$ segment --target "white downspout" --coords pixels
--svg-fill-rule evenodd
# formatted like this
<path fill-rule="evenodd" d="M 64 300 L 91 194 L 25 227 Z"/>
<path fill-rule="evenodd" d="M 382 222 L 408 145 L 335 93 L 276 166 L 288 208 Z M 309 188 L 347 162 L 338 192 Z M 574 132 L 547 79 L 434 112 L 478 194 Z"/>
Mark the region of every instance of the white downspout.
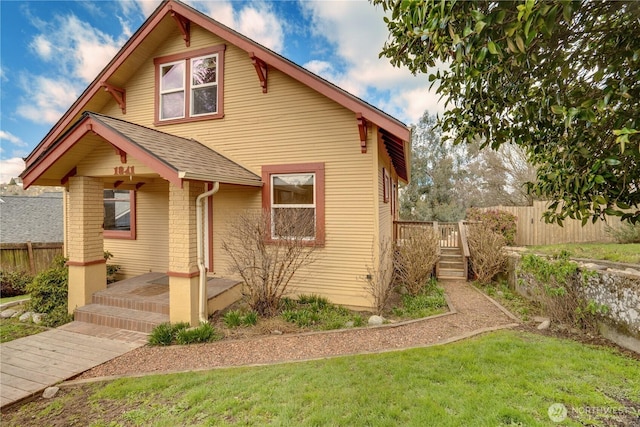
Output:
<path fill-rule="evenodd" d="M 199 294 L 200 298 L 199 317 L 200 322 L 207 322 L 207 302 L 206 279 L 206 268 L 204 260 L 204 238 L 205 240 L 203 223 L 204 205 L 204 200 L 216 193 L 219 189 L 219 182 L 213 182 L 213 188 L 199 195 L 196 200 L 197 230 L 197 263 L 199 271 Z"/>

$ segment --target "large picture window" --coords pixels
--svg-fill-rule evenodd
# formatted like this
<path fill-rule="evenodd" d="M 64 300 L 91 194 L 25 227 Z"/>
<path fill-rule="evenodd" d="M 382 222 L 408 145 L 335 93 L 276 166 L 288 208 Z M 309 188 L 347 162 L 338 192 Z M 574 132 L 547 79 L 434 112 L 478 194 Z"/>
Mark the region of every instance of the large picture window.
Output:
<path fill-rule="evenodd" d="M 104 191 L 103 199 L 104 207 L 104 238 L 114 238 L 135 239 L 135 191 L 110 189 Z"/>
<path fill-rule="evenodd" d="M 224 45 L 198 50 L 182 54 L 163 57 L 155 59 L 156 69 L 156 85 L 158 93 L 156 106 L 157 114 L 156 124 L 165 124 L 186 121 L 190 121 L 222 117 L 222 94 Z"/>
<path fill-rule="evenodd" d="M 269 212 L 271 223 L 271 233 L 269 237 L 273 240 L 293 237 L 300 238 L 319 244 L 324 244 L 324 164 L 320 163 L 305 164 L 270 166 L 263 166 L 263 179 L 265 183 L 263 198 L 263 207 Z"/>

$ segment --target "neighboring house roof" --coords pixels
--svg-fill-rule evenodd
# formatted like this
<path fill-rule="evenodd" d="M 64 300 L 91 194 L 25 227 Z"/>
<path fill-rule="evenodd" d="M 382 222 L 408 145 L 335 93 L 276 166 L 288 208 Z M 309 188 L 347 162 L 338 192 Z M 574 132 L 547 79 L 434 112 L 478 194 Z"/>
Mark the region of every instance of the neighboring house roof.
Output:
<path fill-rule="evenodd" d="M 273 67 L 306 85 L 355 113 L 355 116 L 372 123 L 385 131 L 380 134 L 400 178 L 408 180 L 410 130 L 405 124 L 380 110 L 265 47 L 177 0 L 165 0 L 161 4 L 82 94 L 26 159 L 27 169 L 40 159 L 44 153 L 79 117 L 86 110 L 98 111 L 111 96 L 103 89 L 124 84 L 137 70 L 149 51 L 162 42 L 164 35 L 177 20 L 181 26 L 186 22 L 192 22 L 226 40 L 247 52 L 252 59 Z M 184 40 L 188 41 L 188 29 Z"/>
<path fill-rule="evenodd" d="M 29 166 L 23 173 L 23 181 L 26 187 L 43 175 L 49 167 L 62 157 L 88 133 L 97 134 L 122 151 L 128 153 L 167 180 L 181 187 L 183 179 L 188 179 L 254 186 L 262 186 L 262 178 L 197 141 L 176 136 L 135 124 L 96 113 L 85 112 L 82 116 L 63 137 L 59 139 L 44 152 L 45 156 Z"/>
<path fill-rule="evenodd" d="M 0 196 L 0 243 L 24 243 L 28 241 L 42 243 L 54 243 L 63 242 L 63 204 L 62 193 L 46 193 L 39 197 L 26 196 Z"/>

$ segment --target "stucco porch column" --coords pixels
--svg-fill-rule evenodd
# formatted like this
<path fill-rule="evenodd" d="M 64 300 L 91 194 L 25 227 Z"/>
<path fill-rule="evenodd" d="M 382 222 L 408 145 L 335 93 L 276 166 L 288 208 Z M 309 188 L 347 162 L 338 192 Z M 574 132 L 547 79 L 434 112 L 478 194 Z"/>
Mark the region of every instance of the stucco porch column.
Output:
<path fill-rule="evenodd" d="M 170 319 L 171 323 L 180 322 L 188 322 L 193 326 L 198 324 L 198 311 L 199 307 L 198 290 L 197 244 L 196 237 L 196 197 L 205 190 L 203 183 L 188 181 L 184 181 L 182 189 L 170 182 L 169 197 L 169 269 L 170 311 Z"/>
<path fill-rule="evenodd" d="M 67 223 L 67 246 L 69 274 L 68 310 L 70 314 L 77 308 L 90 303 L 93 293 L 102 289 L 106 288 L 106 262 L 104 258 L 103 231 L 103 183 L 101 179 L 81 176 L 69 177 Z"/>

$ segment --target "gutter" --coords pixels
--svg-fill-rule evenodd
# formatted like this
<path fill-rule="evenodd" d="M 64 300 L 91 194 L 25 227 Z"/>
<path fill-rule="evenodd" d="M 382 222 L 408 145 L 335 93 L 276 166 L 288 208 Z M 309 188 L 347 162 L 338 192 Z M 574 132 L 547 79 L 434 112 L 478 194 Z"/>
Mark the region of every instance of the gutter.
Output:
<path fill-rule="evenodd" d="M 207 309 L 206 273 L 206 267 L 204 261 L 204 238 L 205 240 L 203 223 L 204 211 L 204 200 L 216 193 L 219 189 L 219 182 L 217 181 L 213 183 L 213 188 L 199 195 L 196 200 L 197 238 L 197 262 L 199 273 L 199 294 L 200 298 L 199 317 L 200 322 L 208 322 Z"/>

